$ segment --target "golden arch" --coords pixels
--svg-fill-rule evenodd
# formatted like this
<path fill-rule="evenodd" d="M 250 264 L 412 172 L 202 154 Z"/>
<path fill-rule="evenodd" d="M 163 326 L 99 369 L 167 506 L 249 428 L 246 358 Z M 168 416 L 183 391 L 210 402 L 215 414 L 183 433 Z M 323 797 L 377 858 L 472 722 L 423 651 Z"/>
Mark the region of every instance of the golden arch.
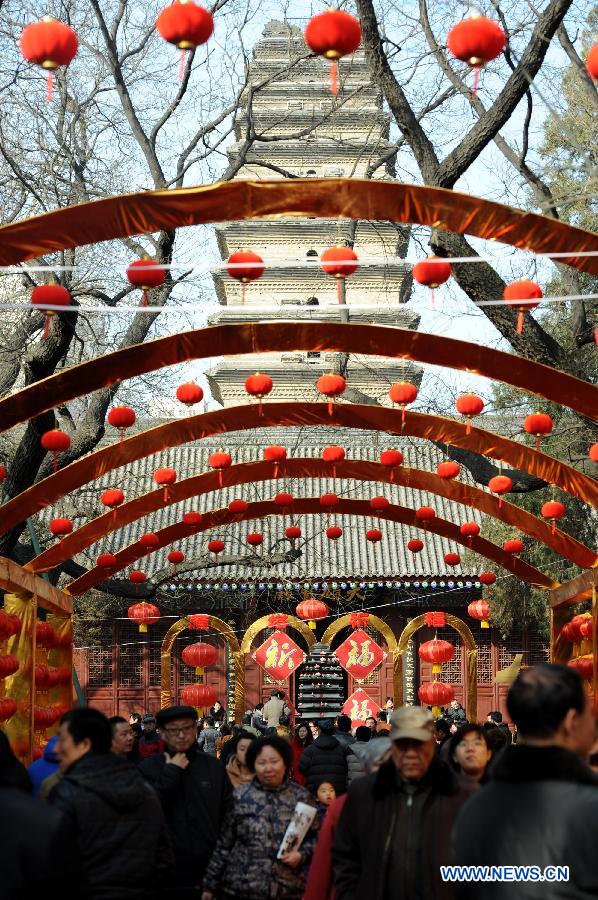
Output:
<path fill-rule="evenodd" d="M 463 641 L 466 652 L 466 665 L 467 675 L 466 696 L 467 714 L 470 721 L 477 721 L 477 645 L 470 629 L 464 621 L 450 614 L 446 614 L 446 623 L 457 631 Z M 415 632 L 425 626 L 425 615 L 421 614 L 409 622 L 401 633 L 398 644 L 398 653 L 400 674 L 399 681 L 400 706 L 403 702 L 402 677 L 402 655 L 407 648 L 409 641 Z"/>
<path fill-rule="evenodd" d="M 401 660 L 395 635 L 389 625 L 377 616 L 369 613 L 367 625 L 376 628 L 386 642 L 389 651 L 392 655 L 393 661 L 393 692 L 396 706 L 399 687 L 402 698 L 402 669 Z M 322 637 L 322 642 L 331 645 L 335 637 L 342 629 L 351 625 L 351 613 L 341 617 L 334 622 L 327 628 Z"/>

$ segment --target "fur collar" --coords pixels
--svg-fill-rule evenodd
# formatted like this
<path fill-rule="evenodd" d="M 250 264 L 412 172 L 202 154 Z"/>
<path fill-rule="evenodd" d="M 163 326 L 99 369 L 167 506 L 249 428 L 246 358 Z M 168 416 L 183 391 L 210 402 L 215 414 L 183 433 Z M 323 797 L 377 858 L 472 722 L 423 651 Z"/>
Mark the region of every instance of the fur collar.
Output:
<path fill-rule="evenodd" d="M 422 783 L 431 788 L 432 792 L 447 795 L 453 795 L 459 792 L 459 780 L 446 763 L 435 756 Z M 377 796 L 383 796 L 391 792 L 397 792 L 399 788 L 396 768 L 391 758 L 380 767 L 375 779 L 373 793 Z"/>
<path fill-rule="evenodd" d="M 505 748 L 492 771 L 492 780 L 514 782 L 549 781 L 564 781 L 598 785 L 598 777 L 575 753 L 557 745 L 541 747 L 520 744 Z"/>

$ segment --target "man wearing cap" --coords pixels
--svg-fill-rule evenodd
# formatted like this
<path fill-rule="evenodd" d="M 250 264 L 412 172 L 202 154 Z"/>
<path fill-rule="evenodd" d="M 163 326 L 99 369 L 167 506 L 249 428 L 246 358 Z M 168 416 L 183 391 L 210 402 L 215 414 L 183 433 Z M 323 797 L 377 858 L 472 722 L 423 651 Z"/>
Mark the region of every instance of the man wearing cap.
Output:
<path fill-rule="evenodd" d="M 157 716 L 158 731 L 165 744 L 164 752 L 145 759 L 139 764 L 142 775 L 158 794 L 171 835 L 176 864 L 176 875 L 170 890 L 162 893 L 170 900 L 184 900 L 198 895 L 205 871 L 218 837 L 223 817 L 231 798 L 232 789 L 224 767 L 217 759 L 199 751 L 196 740 L 197 712 L 190 706 L 176 706 L 160 710 Z"/>
<path fill-rule="evenodd" d="M 334 786 L 337 796 L 346 792 L 348 776 L 347 747 L 337 740 L 333 719 L 323 719 L 318 722 L 319 735 L 304 751 L 299 759 L 298 768 L 300 773 L 305 776 L 305 785 L 310 792 L 315 795 L 318 786 L 324 779 L 328 781 Z"/>
<path fill-rule="evenodd" d="M 412 900 L 447 900 L 454 897 L 454 886 L 441 880 L 439 866 L 451 864 L 451 833 L 458 811 L 478 785 L 466 785 L 437 757 L 433 713 L 421 707 L 403 707 L 393 712 L 390 721 L 391 758 L 381 766 L 377 773 L 355 780 L 351 786 L 335 835 L 332 854 L 336 900 L 356 900 L 359 896 L 382 900 L 397 898 Z"/>
<path fill-rule="evenodd" d="M 144 759 L 152 755 L 161 754 L 164 750 L 164 744 L 160 736 L 156 730 L 156 717 L 151 713 L 146 713 L 142 718 L 143 730 L 139 739 L 138 748 L 139 758 Z"/>

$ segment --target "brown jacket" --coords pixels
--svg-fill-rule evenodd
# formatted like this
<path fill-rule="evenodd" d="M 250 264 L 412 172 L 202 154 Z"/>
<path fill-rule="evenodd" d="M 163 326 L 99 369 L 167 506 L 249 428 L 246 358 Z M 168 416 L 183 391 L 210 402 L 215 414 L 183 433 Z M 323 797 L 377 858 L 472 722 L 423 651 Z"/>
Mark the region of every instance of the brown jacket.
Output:
<path fill-rule="evenodd" d="M 227 773 L 233 787 L 236 788 L 251 781 L 255 775 L 247 769 L 244 773 L 236 756 L 233 754 L 229 759 L 226 766 Z"/>

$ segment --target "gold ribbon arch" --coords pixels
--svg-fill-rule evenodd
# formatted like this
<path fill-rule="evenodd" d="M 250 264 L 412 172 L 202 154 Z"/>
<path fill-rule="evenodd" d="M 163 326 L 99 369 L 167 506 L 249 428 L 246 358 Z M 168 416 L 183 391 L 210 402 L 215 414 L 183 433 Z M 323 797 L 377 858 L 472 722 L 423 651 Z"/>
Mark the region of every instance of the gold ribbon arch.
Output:
<path fill-rule="evenodd" d="M 397 697 L 398 685 L 397 679 L 402 677 L 401 670 L 401 660 L 398 651 L 398 646 L 396 638 L 390 626 L 377 616 L 368 612 L 368 618 L 367 625 L 376 629 L 381 635 L 387 644 L 388 650 L 392 655 L 393 667 L 393 694 L 395 698 Z M 351 614 L 347 614 L 339 618 L 328 626 L 322 637 L 322 642 L 330 645 L 338 633 L 343 629 L 351 626 Z"/>

